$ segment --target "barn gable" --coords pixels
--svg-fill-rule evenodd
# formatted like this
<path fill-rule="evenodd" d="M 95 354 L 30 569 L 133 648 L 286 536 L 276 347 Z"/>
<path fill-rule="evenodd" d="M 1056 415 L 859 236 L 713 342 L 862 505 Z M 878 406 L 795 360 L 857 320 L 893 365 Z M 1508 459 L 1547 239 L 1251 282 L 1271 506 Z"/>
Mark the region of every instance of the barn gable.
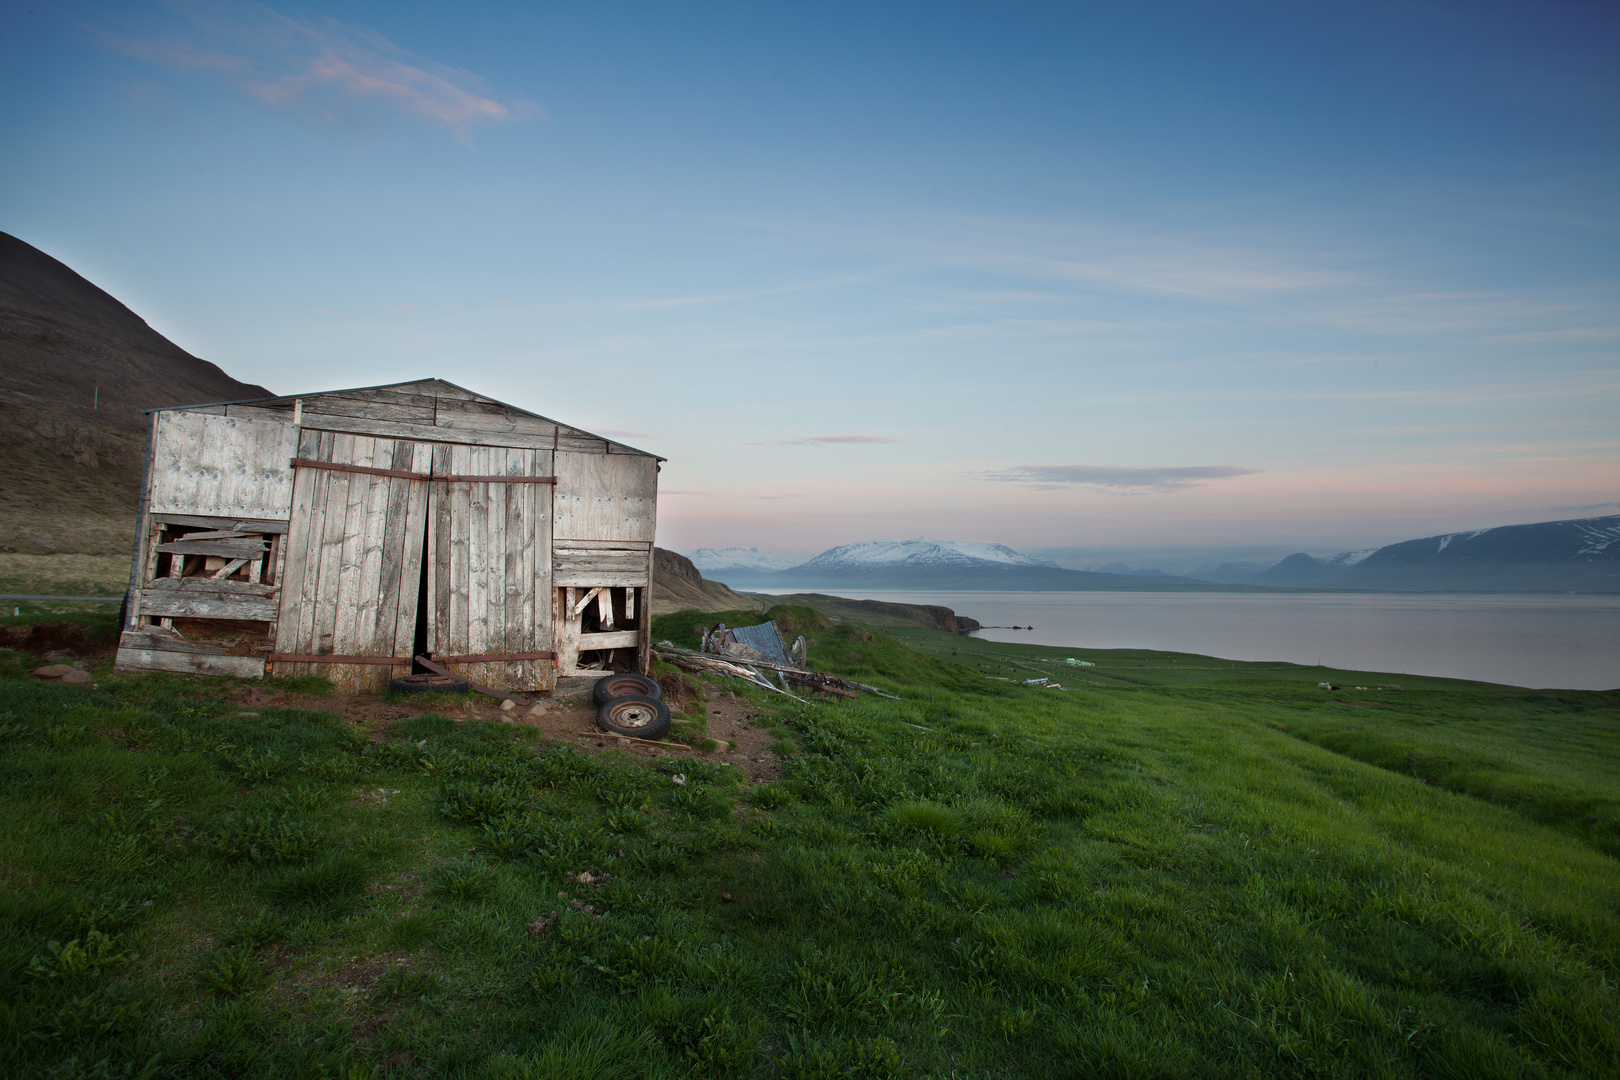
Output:
<path fill-rule="evenodd" d="M 432 378 L 385 386 L 155 411 L 149 448 L 147 479 L 119 667 L 245 675 L 314 673 L 352 689 L 381 689 L 422 656 L 501 691 L 549 688 L 559 674 L 646 667 L 658 457 Z"/>

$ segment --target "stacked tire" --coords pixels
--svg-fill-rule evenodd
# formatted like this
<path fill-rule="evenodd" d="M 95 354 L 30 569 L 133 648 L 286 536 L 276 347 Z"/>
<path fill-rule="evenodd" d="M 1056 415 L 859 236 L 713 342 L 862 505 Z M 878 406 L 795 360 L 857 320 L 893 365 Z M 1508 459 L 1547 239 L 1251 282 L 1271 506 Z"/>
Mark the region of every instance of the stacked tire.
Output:
<path fill-rule="evenodd" d="M 657 741 L 669 732 L 671 724 L 670 712 L 663 698 L 662 690 L 656 681 L 641 675 L 625 673 L 612 675 L 599 679 L 593 690 L 593 700 L 597 707 L 597 722 L 599 729 L 610 734 Z"/>

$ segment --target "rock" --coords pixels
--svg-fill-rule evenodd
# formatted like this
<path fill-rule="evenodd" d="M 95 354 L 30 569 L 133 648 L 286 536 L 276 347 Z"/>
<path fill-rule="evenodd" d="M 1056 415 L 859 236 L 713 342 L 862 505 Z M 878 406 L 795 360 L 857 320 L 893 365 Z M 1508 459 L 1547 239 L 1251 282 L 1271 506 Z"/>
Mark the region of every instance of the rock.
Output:
<path fill-rule="evenodd" d="M 70 662 L 76 658 L 76 654 L 70 650 L 56 650 L 44 654 L 43 659 L 52 663 L 65 663 Z"/>
<path fill-rule="evenodd" d="M 716 748 L 714 752 L 719 753 L 725 753 L 732 749 L 732 744 L 727 740 L 714 740 L 716 743 Z"/>
<path fill-rule="evenodd" d="M 509 698 L 507 699 L 503 699 L 499 707 L 503 712 L 507 712 L 516 708 L 516 702 Z"/>
<path fill-rule="evenodd" d="M 66 674 L 61 677 L 60 681 L 65 684 L 79 685 L 91 683 L 94 677 L 88 672 L 76 669 L 70 669 Z"/>
<path fill-rule="evenodd" d="M 75 670 L 68 664 L 51 664 L 36 669 L 31 673 L 36 677 L 52 679 L 62 678 Z"/>
<path fill-rule="evenodd" d="M 549 705 L 545 702 L 537 702 L 527 711 L 526 716 L 530 718 L 538 718 L 545 715 L 549 710 Z"/>

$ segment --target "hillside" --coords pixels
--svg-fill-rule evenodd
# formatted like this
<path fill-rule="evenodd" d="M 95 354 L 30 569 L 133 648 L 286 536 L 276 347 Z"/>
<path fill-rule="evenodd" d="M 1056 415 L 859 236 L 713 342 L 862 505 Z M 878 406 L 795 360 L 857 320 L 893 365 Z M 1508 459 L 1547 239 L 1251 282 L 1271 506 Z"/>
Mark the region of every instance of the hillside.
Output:
<path fill-rule="evenodd" d="M 119 676 L 102 666 L 83 687 L 29 679 L 22 655 L 0 650 L 6 752 L 0 755 L 0 985 L 0 1072 L 28 1080 L 77 1075 L 569 1078 L 1233 1077 L 1603 1077 L 1620 1061 L 1620 921 L 1614 901 L 1620 838 L 1620 696 L 1336 671 L 1131 650 L 1043 649 L 917 629 L 882 632 L 784 606 L 777 623 L 807 635 L 818 668 L 882 687 L 900 697 L 798 702 L 744 684 L 659 671 L 688 728 L 749 720 L 748 768 L 682 747 L 604 746 L 571 707 L 553 701 L 539 720 L 485 703 L 340 698 L 310 679 L 268 683 L 288 698 L 253 702 L 230 680 Z M 662 616 L 653 633 L 691 644 L 702 615 Z"/>
<path fill-rule="evenodd" d="M 168 341 L 119 301 L 55 259 L 15 237 L 0 232 L 0 459 L 7 467 L 0 471 L 0 552 L 128 554 L 138 497 L 147 428 L 142 408 L 270 396 L 264 388 L 239 381 Z"/>
<path fill-rule="evenodd" d="M 685 609 L 710 612 L 743 610 L 757 612 L 765 608 L 765 603 L 759 599 L 737 593 L 724 584 L 704 579 L 691 560 L 675 552 L 655 547 L 651 607 L 654 616 Z"/>

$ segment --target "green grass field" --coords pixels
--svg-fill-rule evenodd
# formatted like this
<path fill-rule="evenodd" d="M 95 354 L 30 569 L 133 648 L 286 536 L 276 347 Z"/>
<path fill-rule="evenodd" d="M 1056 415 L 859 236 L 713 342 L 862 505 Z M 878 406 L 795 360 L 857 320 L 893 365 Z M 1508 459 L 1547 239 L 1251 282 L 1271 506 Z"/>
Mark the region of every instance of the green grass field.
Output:
<path fill-rule="evenodd" d="M 1160 653 L 1044 649 L 823 621 L 805 609 L 777 610 L 777 618 L 810 637 L 816 666 L 896 691 L 902 699 L 800 704 L 752 690 L 790 749 L 779 782 L 753 787 L 733 769 L 693 760 L 588 756 L 515 727 L 422 715 L 384 729 L 349 726 L 328 713 L 242 707 L 227 682 L 101 673 L 94 688 L 30 682 L 19 653 L 0 654 L 0 801 L 0 1071 L 9 1076 L 932 1077 L 1596 1077 L 1616 1075 L 1620 1005 L 1620 694 L 1539 692 L 1434 679 L 1388 677 Z M 686 645 L 699 622 L 752 620 L 682 613 L 658 619 L 654 634 Z M 1043 676 L 1073 689 L 1023 686 Z"/>

